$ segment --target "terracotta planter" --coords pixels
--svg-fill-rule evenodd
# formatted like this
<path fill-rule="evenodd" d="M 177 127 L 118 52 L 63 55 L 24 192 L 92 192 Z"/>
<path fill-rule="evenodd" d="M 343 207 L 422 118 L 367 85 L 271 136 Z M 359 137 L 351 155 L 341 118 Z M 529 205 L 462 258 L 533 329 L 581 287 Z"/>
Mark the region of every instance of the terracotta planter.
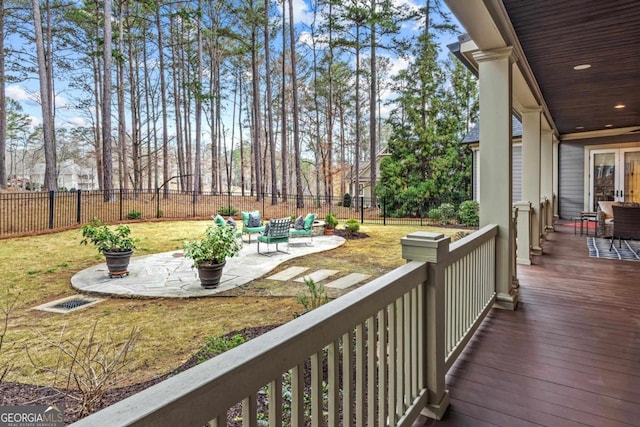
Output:
<path fill-rule="evenodd" d="M 198 273 L 202 287 L 206 289 L 214 289 L 218 287 L 226 261 L 220 264 L 216 264 L 200 265 L 198 268 Z"/>
<path fill-rule="evenodd" d="M 109 277 L 123 277 L 129 274 L 127 270 L 133 250 L 127 251 L 103 252 L 109 272 Z"/>
<path fill-rule="evenodd" d="M 334 230 L 336 229 L 332 228 L 326 228 L 325 226 L 325 235 L 332 235 L 334 234 Z"/>

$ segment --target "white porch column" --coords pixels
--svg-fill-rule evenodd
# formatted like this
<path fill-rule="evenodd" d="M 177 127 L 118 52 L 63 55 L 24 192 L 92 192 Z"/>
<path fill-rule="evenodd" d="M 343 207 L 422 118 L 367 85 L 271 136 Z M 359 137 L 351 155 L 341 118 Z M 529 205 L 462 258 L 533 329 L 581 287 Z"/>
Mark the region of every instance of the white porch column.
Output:
<path fill-rule="evenodd" d="M 511 257 L 513 256 L 512 225 L 512 46 L 488 51 L 478 51 L 473 54 L 479 65 L 480 121 L 479 195 L 480 205 L 480 227 L 490 224 L 498 224 L 498 234 L 496 240 L 496 308 L 515 309 L 518 299 L 518 291 L 513 287 Z"/>
<path fill-rule="evenodd" d="M 559 212 L 558 208 L 559 204 L 559 183 L 558 179 L 559 173 L 559 141 L 552 135 L 552 145 L 553 167 L 553 192 L 556 197 L 553 210 L 554 217 L 557 218 L 559 217 Z"/>
<path fill-rule="evenodd" d="M 554 231 L 553 222 L 553 196 L 554 192 L 553 187 L 553 134 L 550 130 L 546 130 L 541 133 L 541 162 L 540 185 L 540 192 L 542 197 L 546 197 L 549 201 L 550 204 L 547 210 L 547 217 L 545 222 L 548 230 L 541 230 L 542 234 L 549 230 Z"/>
<path fill-rule="evenodd" d="M 537 107 L 535 108 L 529 108 L 524 110 L 522 116 L 523 133 L 522 138 L 522 186 L 521 197 L 523 201 L 528 201 L 532 203 L 533 208 L 531 212 L 531 247 L 534 254 L 541 254 L 540 237 L 543 232 L 540 228 L 541 220 L 540 204 L 541 198 L 540 184 L 541 180 L 541 108 Z"/>
<path fill-rule="evenodd" d="M 528 201 L 517 201 L 514 206 L 518 209 L 517 228 L 518 241 L 517 250 L 517 264 L 531 265 L 530 243 L 531 239 L 531 218 L 532 204 Z"/>

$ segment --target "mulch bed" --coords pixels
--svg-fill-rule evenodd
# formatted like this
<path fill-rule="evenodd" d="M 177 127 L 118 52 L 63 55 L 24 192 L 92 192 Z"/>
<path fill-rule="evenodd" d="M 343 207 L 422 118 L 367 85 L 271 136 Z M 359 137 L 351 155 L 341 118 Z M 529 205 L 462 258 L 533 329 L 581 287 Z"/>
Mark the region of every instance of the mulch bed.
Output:
<path fill-rule="evenodd" d="M 0 405 L 4 406 L 23 405 L 57 405 L 65 408 L 65 425 L 79 420 L 79 401 L 77 392 L 53 387 L 41 386 L 11 382 L 0 382 Z M 106 391 L 97 410 L 102 409 L 128 397 L 198 364 L 199 352 L 182 365 L 169 373 L 145 382 Z M 265 333 L 279 325 L 271 325 L 240 330 L 228 333 L 225 337 L 230 337 L 240 333 L 245 339 L 249 340 Z M 241 416 L 241 408 L 239 404 L 229 410 L 227 425 L 232 426 L 237 423 L 237 417 Z"/>

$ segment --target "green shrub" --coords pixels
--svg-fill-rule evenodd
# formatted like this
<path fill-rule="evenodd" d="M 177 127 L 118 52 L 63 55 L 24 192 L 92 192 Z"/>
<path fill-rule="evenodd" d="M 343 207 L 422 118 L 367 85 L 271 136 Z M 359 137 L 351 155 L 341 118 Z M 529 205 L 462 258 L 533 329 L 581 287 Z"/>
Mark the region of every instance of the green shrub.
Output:
<path fill-rule="evenodd" d="M 326 291 L 326 290 L 322 284 L 316 284 L 314 280 L 309 278 L 305 278 L 305 284 L 307 288 L 307 292 L 298 294 L 297 299 L 298 303 L 302 305 L 305 311 L 308 311 L 316 308 L 330 301 Z"/>
<path fill-rule="evenodd" d="M 450 220 L 454 219 L 456 214 L 455 209 L 453 205 L 449 203 L 442 203 L 439 208 L 441 213 L 441 222 L 444 223 L 448 223 L 451 221 Z"/>
<path fill-rule="evenodd" d="M 360 223 L 355 219 L 348 219 L 345 223 L 344 229 L 348 234 L 352 234 L 359 231 L 360 227 Z"/>
<path fill-rule="evenodd" d="M 237 214 L 238 212 L 239 211 L 232 206 L 220 206 L 218 209 L 218 214 L 222 215 L 223 216 L 233 216 Z"/>
<path fill-rule="evenodd" d="M 441 208 L 433 208 L 429 210 L 427 214 L 428 218 L 434 221 L 441 222 L 442 220 L 442 213 L 440 209 Z"/>
<path fill-rule="evenodd" d="M 336 218 L 333 214 L 330 213 L 326 215 L 325 220 L 325 227 L 328 229 L 334 229 L 338 224 L 338 222 Z"/>
<path fill-rule="evenodd" d="M 132 220 L 141 219 L 142 217 L 142 212 L 141 212 L 137 210 L 133 209 L 129 211 L 126 216 L 127 219 Z"/>
<path fill-rule="evenodd" d="M 343 197 L 342 206 L 345 207 L 351 207 L 352 202 L 352 198 L 350 194 L 349 193 L 345 193 Z"/>
<path fill-rule="evenodd" d="M 462 224 L 469 226 L 477 226 L 479 223 L 479 203 L 473 200 L 469 200 L 461 203 L 457 213 L 459 219 Z"/>
<path fill-rule="evenodd" d="M 221 354 L 238 346 L 244 343 L 247 340 L 240 334 L 236 334 L 230 337 L 207 337 L 205 345 L 198 353 L 197 357 L 198 363 L 205 361 L 214 356 Z"/>

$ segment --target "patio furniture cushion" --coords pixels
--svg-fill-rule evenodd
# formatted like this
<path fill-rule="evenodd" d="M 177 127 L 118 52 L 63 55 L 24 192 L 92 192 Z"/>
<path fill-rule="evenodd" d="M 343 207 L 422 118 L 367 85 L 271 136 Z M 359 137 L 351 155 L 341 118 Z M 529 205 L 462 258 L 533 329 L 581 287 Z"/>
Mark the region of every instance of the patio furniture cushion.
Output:
<path fill-rule="evenodd" d="M 233 217 L 229 217 L 227 220 L 227 224 L 232 227 L 235 228 L 237 228 L 237 225 L 235 219 Z"/>
<path fill-rule="evenodd" d="M 303 227 L 306 230 L 310 230 L 315 220 L 316 215 L 311 213 L 310 213 L 308 214 L 307 214 L 304 220 Z"/>
<path fill-rule="evenodd" d="M 304 225 L 304 219 L 301 214 L 300 216 L 297 217 L 294 223 L 294 229 L 299 230 L 303 229 Z"/>
<path fill-rule="evenodd" d="M 262 224 L 260 215 L 259 211 L 254 213 L 250 213 L 249 216 L 248 226 L 252 228 L 256 227 L 260 227 Z"/>
<path fill-rule="evenodd" d="M 218 214 L 214 217 L 214 221 L 218 226 L 223 227 L 227 225 L 227 223 L 222 216 Z"/>
<path fill-rule="evenodd" d="M 312 227 L 315 220 L 316 215 L 311 213 L 304 218 L 303 223 L 303 228 L 299 229 L 291 229 L 289 233 L 291 237 L 312 237 L 313 233 Z"/>

